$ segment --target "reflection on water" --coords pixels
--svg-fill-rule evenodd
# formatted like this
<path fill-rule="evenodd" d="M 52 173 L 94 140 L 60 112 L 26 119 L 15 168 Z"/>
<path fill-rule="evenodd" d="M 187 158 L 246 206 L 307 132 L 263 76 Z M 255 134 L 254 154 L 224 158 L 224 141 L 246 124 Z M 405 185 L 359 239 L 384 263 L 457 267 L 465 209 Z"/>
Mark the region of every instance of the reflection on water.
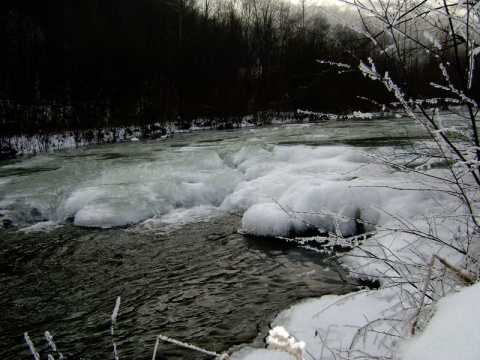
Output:
<path fill-rule="evenodd" d="M 23 333 L 28 332 L 38 351 L 45 356 L 48 349 L 42 333 L 50 331 L 60 351 L 69 358 L 113 358 L 112 341 L 117 344 L 120 359 L 138 359 L 152 357 L 156 334 L 162 334 L 195 344 L 217 352 L 222 352 L 242 343 L 251 343 L 260 333 L 260 338 L 266 335 L 268 323 L 276 313 L 303 298 L 350 291 L 353 287 L 343 282 L 334 271 L 325 271 L 322 257 L 286 244 L 264 239 L 249 239 L 237 233 L 241 218 L 233 216 L 222 216 L 208 222 L 193 224 L 167 236 L 141 234 L 118 229 L 102 230 L 82 229 L 68 224 L 49 233 L 21 234 L 2 231 L 0 243 L 0 276 L 2 280 L 0 303 L 1 318 L 0 359 L 29 358 L 28 348 L 23 339 Z M 202 359 L 200 354 L 161 343 L 156 359 Z M 118 295 L 122 299 L 113 340 L 110 335 L 110 318 Z"/>

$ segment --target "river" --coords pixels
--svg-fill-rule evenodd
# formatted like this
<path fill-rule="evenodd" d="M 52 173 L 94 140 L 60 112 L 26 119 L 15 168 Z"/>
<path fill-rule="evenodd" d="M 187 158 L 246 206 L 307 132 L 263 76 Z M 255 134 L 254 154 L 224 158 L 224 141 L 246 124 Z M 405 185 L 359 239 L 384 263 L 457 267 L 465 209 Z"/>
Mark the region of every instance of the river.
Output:
<path fill-rule="evenodd" d="M 156 335 L 162 334 L 218 352 L 228 351 L 243 344 L 262 346 L 262 338 L 267 334 L 269 321 L 280 311 L 304 298 L 351 292 L 357 284 L 347 282 L 333 261 L 326 261 L 328 257 L 274 238 L 247 236 L 242 230 L 242 214 L 255 203 L 277 196 L 270 189 L 295 186 L 292 179 L 283 185 L 275 182 L 281 172 L 301 174 L 306 170 L 298 168 L 300 162 L 310 169 L 319 158 L 334 160 L 340 154 L 371 151 L 405 141 L 407 121 L 398 120 L 356 120 L 311 124 L 292 124 L 218 132 L 181 133 L 166 141 L 136 142 L 99 146 L 0 162 L 0 218 L 4 226 L 0 228 L 0 359 L 32 358 L 22 335 L 26 332 L 44 358 L 49 351 L 42 334 L 49 330 L 61 354 L 69 358 L 113 358 L 113 342 L 121 359 L 152 358 Z M 161 343 L 156 359 L 203 359 L 198 353 Z M 112 312 L 118 295 L 122 300 L 112 337 L 110 333 Z M 316 174 L 332 172 L 334 168 L 316 169 Z M 348 155 L 351 164 L 357 158 Z"/>

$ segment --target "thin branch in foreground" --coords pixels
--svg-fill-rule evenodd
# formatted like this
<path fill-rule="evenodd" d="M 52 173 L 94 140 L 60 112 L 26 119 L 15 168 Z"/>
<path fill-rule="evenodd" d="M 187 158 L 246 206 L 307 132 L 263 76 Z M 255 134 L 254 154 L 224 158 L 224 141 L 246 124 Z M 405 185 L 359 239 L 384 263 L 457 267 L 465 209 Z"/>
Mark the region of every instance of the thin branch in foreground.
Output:
<path fill-rule="evenodd" d="M 53 340 L 53 337 L 48 330 L 45 333 L 45 338 L 47 341 L 51 349 L 58 354 L 58 358 L 59 360 L 63 360 L 64 359 L 63 355 L 59 352 Z"/>
<path fill-rule="evenodd" d="M 414 316 L 414 319 L 411 330 L 411 334 L 414 335 L 416 331 L 419 318 L 420 314 L 424 307 L 424 302 L 428 287 L 431 280 L 432 270 L 435 260 L 437 260 L 456 275 L 459 279 L 463 281 L 465 285 L 473 285 L 476 281 L 466 274 L 459 269 L 454 266 L 438 255 L 434 253 L 428 263 L 428 271 L 426 279 L 421 293 L 420 302 Z"/>
<path fill-rule="evenodd" d="M 419 318 L 419 316 L 424 306 L 424 302 L 428 287 L 431 277 L 433 264 L 435 259 L 435 255 L 434 254 L 428 264 L 428 268 L 427 277 L 425 281 L 424 286 L 421 293 L 420 302 L 414 317 L 414 321 L 412 325 L 411 332 L 412 335 L 414 335 L 416 330 Z"/>
<path fill-rule="evenodd" d="M 114 341 L 113 343 L 114 332 L 114 328 L 116 323 L 116 319 L 118 315 L 119 307 L 120 307 L 121 299 L 119 295 L 116 300 L 116 302 L 111 318 L 111 334 L 113 345 L 114 359 L 117 360 L 118 360 L 117 346 L 116 345 Z"/>
<path fill-rule="evenodd" d="M 173 339 L 163 335 L 158 335 L 157 338 L 152 359 L 155 360 L 156 356 L 157 349 L 159 345 L 160 340 L 171 343 L 175 345 L 199 352 L 209 356 L 213 357 L 217 360 L 234 360 L 228 354 L 224 353 L 225 354 L 220 354 L 213 352 L 207 350 L 190 344 Z"/>
<path fill-rule="evenodd" d="M 31 353 L 35 360 L 40 360 L 40 356 L 38 352 L 36 350 L 33 344 L 33 343 L 28 335 L 28 333 L 24 333 L 24 338 L 28 345 Z"/>
<path fill-rule="evenodd" d="M 466 274 L 462 271 L 451 264 L 441 257 L 436 254 L 435 253 L 434 257 L 447 268 L 450 270 L 457 276 L 467 285 L 472 285 L 476 283 L 476 280 L 471 278 L 470 276 Z"/>

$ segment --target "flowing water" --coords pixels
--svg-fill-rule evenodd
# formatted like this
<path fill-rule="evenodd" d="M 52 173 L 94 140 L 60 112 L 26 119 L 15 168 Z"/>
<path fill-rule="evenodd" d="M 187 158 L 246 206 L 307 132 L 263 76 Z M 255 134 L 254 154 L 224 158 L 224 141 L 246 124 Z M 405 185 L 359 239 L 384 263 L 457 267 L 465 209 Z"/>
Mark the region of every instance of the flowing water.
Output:
<path fill-rule="evenodd" d="M 392 135 L 391 121 L 366 121 L 292 125 L 220 132 L 202 132 L 179 134 L 167 141 L 124 143 L 56 153 L 3 162 L 0 166 L 0 231 L 0 359 L 32 358 L 22 336 L 26 331 L 44 358 L 49 350 L 42 333 L 50 331 L 60 352 L 68 358 L 113 358 L 113 342 L 121 359 L 152 358 L 156 335 L 162 334 L 221 353 L 254 341 L 259 347 L 268 330 L 268 322 L 280 311 L 304 298 L 344 293 L 355 288 L 340 276 L 333 262 L 326 262 L 326 257 L 279 240 L 242 236 L 242 214 L 248 206 L 247 195 L 237 195 L 239 183 L 253 177 L 259 166 L 246 169 L 239 159 L 251 156 L 262 160 L 261 172 L 283 164 L 269 156 L 280 148 L 309 150 L 331 145 L 366 149 L 404 141 L 406 133 L 400 129 Z M 203 359 L 201 354 L 162 343 L 157 353 L 157 359 Z M 122 300 L 112 337 L 111 332 L 111 317 L 118 295 Z"/>

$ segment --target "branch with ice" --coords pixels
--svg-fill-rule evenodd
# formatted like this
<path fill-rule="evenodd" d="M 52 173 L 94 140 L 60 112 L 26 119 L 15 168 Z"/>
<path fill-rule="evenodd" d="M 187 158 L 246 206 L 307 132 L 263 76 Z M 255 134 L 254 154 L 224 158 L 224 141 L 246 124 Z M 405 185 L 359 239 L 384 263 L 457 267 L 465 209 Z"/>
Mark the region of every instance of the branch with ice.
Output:
<path fill-rule="evenodd" d="M 351 66 L 347 64 L 338 62 L 335 62 L 323 60 L 317 60 L 318 63 L 323 64 L 327 64 L 329 65 L 338 67 L 347 69 L 351 69 Z"/>
<path fill-rule="evenodd" d="M 40 360 L 40 356 L 38 352 L 36 351 L 35 347 L 28 334 L 29 333 L 24 333 L 24 338 L 26 342 L 29 347 L 30 352 L 34 358 L 36 360 Z"/>
<path fill-rule="evenodd" d="M 451 92 L 452 93 L 456 95 L 461 101 L 468 105 L 470 105 L 477 109 L 478 105 L 474 100 L 467 96 L 465 94 L 463 91 L 459 90 L 455 87 L 450 79 L 447 68 L 446 67 L 442 62 L 439 66 L 441 70 L 443 76 L 447 84 L 448 85 L 442 85 L 432 82 L 431 85 L 432 86 L 436 88 Z"/>
<path fill-rule="evenodd" d="M 468 85 L 467 84 L 468 89 L 471 89 L 473 81 L 474 75 L 475 62 L 475 58 L 480 52 L 480 47 L 476 47 L 476 45 L 474 41 L 469 41 L 469 51 L 468 53 L 469 63 L 468 71 L 467 75 Z"/>
<path fill-rule="evenodd" d="M 421 121 L 421 120 L 410 105 L 408 100 L 403 92 L 397 84 L 393 81 L 388 72 L 383 76 L 379 74 L 375 66 L 373 59 L 369 58 L 368 60 L 370 64 L 370 66 L 361 61 L 359 65 L 359 69 L 365 77 L 370 77 L 372 80 L 381 81 L 389 92 L 391 92 L 395 97 L 401 104 L 409 116 L 419 121 L 425 125 L 425 122 Z"/>
<path fill-rule="evenodd" d="M 432 35 L 429 31 L 425 30 L 424 32 L 424 36 L 433 46 L 439 50 L 440 50 L 444 47 L 442 45 L 437 38 Z"/>
<path fill-rule="evenodd" d="M 232 360 L 229 355 L 225 353 L 221 354 L 216 353 L 199 347 L 188 343 L 184 342 L 162 335 L 158 335 L 155 346 L 152 360 L 155 360 L 157 351 L 159 344 L 160 340 L 188 349 L 201 353 L 205 355 L 213 357 L 217 360 Z"/>
<path fill-rule="evenodd" d="M 63 360 L 64 358 L 62 354 L 58 350 L 53 340 L 53 337 L 47 330 L 44 335 L 45 335 L 45 339 L 52 350 L 52 351 L 56 352 L 58 356 L 58 360 Z M 24 338 L 29 348 L 31 354 L 35 360 L 40 360 L 41 358 L 29 336 L 28 333 L 24 333 Z M 51 355 L 47 354 L 47 359 L 52 360 L 55 358 Z"/>
<path fill-rule="evenodd" d="M 111 316 L 111 334 L 113 337 L 114 333 L 114 327 L 116 323 L 116 319 L 118 315 L 119 307 L 120 307 L 121 299 L 119 295 L 116 300 L 116 303 L 113 312 Z"/>
<path fill-rule="evenodd" d="M 111 318 L 111 335 L 113 339 L 114 333 L 114 327 L 116 323 L 116 319 L 118 315 L 119 307 L 120 307 L 121 299 L 119 295 L 116 300 L 116 302 Z M 117 347 L 115 343 L 113 342 L 114 359 L 117 360 L 118 360 Z"/>
<path fill-rule="evenodd" d="M 53 340 L 53 336 L 48 332 L 50 331 L 46 331 L 45 334 L 45 338 L 47 341 L 50 347 L 54 352 L 58 353 L 58 359 L 60 360 L 64 359 L 63 355 L 59 352 Z"/>
<path fill-rule="evenodd" d="M 370 64 L 370 66 L 369 66 L 362 61 L 361 61 L 359 65 L 359 69 L 365 77 L 369 77 L 373 80 L 382 80 L 381 76 L 377 71 L 372 58 L 368 58 L 368 60 Z"/>
<path fill-rule="evenodd" d="M 329 66 L 333 66 L 343 69 L 338 71 L 339 74 L 346 72 L 348 71 L 346 70 L 350 70 L 353 68 L 349 65 L 344 63 L 330 61 L 322 60 L 317 60 L 317 63 L 331 65 Z"/>

